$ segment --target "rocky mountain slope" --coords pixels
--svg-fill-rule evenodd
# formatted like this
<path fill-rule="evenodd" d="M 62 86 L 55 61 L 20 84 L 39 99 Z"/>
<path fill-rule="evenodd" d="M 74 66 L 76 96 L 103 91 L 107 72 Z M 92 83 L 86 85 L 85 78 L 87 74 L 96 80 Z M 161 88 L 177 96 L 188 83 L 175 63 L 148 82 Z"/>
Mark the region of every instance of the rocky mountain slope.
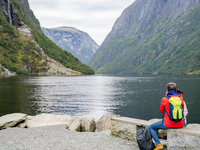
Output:
<path fill-rule="evenodd" d="M 1 0 L 0 3 L 0 74 L 5 74 L 9 71 L 14 72 L 14 74 L 20 74 L 43 75 L 73 75 L 90 74 L 94 74 L 93 70 L 84 64 L 82 64 L 79 60 L 69 53 L 63 50 L 45 36 L 42 32 L 40 27 L 39 22 L 35 17 L 32 11 L 30 10 L 29 5 L 27 0 Z"/>
<path fill-rule="evenodd" d="M 75 28 L 71 27 L 59 27 L 57 28 L 49 28 L 51 29 L 46 28 L 42 28 L 43 33 L 48 37 L 60 47 L 69 52 L 80 60 L 82 63 L 87 64 L 91 57 L 96 51 L 99 47 L 93 39 L 86 33 Z"/>
<path fill-rule="evenodd" d="M 136 0 L 133 4 L 128 7 L 116 21 L 111 32 L 107 36 L 103 43 L 88 63 L 90 67 L 91 67 L 99 73 L 112 73 L 119 74 L 142 73 L 200 73 L 200 16 L 200 1 L 198 0 Z"/>

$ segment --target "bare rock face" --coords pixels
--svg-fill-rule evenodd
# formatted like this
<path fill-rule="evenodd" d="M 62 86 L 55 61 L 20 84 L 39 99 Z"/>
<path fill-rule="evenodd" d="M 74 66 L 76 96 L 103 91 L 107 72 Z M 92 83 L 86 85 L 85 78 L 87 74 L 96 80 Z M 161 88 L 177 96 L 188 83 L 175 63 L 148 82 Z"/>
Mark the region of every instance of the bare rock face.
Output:
<path fill-rule="evenodd" d="M 14 114 L 10 114 L 0 117 L 0 129 L 4 129 L 15 126 L 16 125 L 21 122 L 25 121 L 27 116 L 26 114 L 18 113 L 12 113 Z"/>
<path fill-rule="evenodd" d="M 67 124 L 69 121 L 70 123 L 71 117 L 67 115 L 61 115 L 63 116 L 59 115 L 43 114 L 40 115 L 38 115 L 34 117 L 28 121 L 27 122 L 27 123 L 26 127 L 30 128 L 34 127 L 47 126 L 52 125 Z"/>
<path fill-rule="evenodd" d="M 71 27 L 59 27 L 57 28 L 52 28 L 50 29 L 46 28 L 42 28 L 43 33 L 48 37 L 60 47 L 69 52 L 70 52 L 82 62 L 82 63 L 87 64 L 90 59 L 99 47 L 93 39 L 86 33 L 75 28 Z"/>
<path fill-rule="evenodd" d="M 96 128 L 96 126 L 95 119 L 91 117 L 88 118 L 83 120 L 81 126 L 82 126 L 82 130 L 80 131 L 85 132 L 94 132 Z"/>
<path fill-rule="evenodd" d="M 21 19 L 20 16 L 16 10 L 13 10 L 12 15 L 12 25 L 16 26 L 20 26 L 19 27 L 23 25 L 24 24 Z"/>
<path fill-rule="evenodd" d="M 111 118 L 114 117 L 121 117 L 119 115 L 111 114 L 107 114 L 103 116 L 97 121 L 96 125 L 96 129 L 95 132 L 98 132 L 107 130 L 111 130 Z"/>
<path fill-rule="evenodd" d="M 31 29 L 26 25 L 23 25 L 17 28 L 20 32 L 21 32 L 26 35 L 30 38 L 34 40 L 33 34 Z"/>
<path fill-rule="evenodd" d="M 20 16 L 17 11 L 13 9 L 12 2 L 11 4 L 10 0 L 1 0 L 0 3 L 0 8 L 2 8 L 3 12 L 3 13 L 7 19 L 7 20 L 11 25 L 18 26 L 22 26 L 23 24 L 23 23 Z"/>
<path fill-rule="evenodd" d="M 40 24 L 38 20 L 36 18 L 35 20 L 34 12 L 32 12 L 32 10 L 30 8 L 28 0 L 16 0 L 19 4 L 26 18 L 28 25 L 32 27 L 39 29 L 37 30 L 41 30 L 40 28 Z"/>

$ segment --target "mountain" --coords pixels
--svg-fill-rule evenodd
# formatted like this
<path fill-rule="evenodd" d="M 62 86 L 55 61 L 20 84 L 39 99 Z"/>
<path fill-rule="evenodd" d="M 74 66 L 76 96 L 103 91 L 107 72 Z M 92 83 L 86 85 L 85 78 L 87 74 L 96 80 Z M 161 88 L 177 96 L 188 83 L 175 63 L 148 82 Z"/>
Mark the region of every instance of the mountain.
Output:
<path fill-rule="evenodd" d="M 93 56 L 88 64 L 90 67 L 99 73 L 125 74 L 142 73 L 151 73 L 155 74 L 160 73 L 175 74 L 196 73 L 200 73 L 200 16 L 200 0 L 137 0 L 125 10 L 116 21 L 111 31 L 95 54 Z"/>
<path fill-rule="evenodd" d="M 39 21 L 35 17 L 32 11 L 30 10 L 29 5 L 27 0 L 1 0 L 0 3 L 0 74 L 5 74 L 8 70 L 16 74 L 44 75 L 73 75 L 90 74 L 94 74 L 94 72 L 91 68 L 86 65 L 82 63 L 75 57 L 72 54 L 65 51 L 59 47 L 57 45 L 44 35 L 41 29 Z"/>
<path fill-rule="evenodd" d="M 51 29 L 46 28 L 42 28 L 43 33 L 48 37 L 60 47 L 69 52 L 80 60 L 82 63 L 87 64 L 91 57 L 96 51 L 99 47 L 93 39 L 86 33 L 75 28 L 71 27 L 59 27 L 57 28 L 49 28 Z"/>

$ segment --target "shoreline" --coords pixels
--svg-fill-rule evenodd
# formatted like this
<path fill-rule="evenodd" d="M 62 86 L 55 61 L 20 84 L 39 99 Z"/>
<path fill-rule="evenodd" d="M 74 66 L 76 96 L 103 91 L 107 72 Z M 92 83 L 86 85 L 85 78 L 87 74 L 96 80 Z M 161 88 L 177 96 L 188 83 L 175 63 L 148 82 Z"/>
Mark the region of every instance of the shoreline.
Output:
<path fill-rule="evenodd" d="M 95 118 L 89 117 L 84 119 L 78 116 L 60 115 L 47 114 L 43 113 L 35 116 L 30 116 L 26 114 L 20 113 L 14 113 L 10 114 L 4 115 L 0 117 L 0 130 L 6 129 L 11 127 L 30 128 L 46 126 L 59 125 L 66 125 L 66 128 L 72 131 L 83 132 L 98 132 L 108 130 L 112 129 L 111 128 L 111 118 L 114 117 L 120 117 L 119 115 L 111 114 L 107 114 L 100 117 L 96 122 Z"/>
<path fill-rule="evenodd" d="M 124 139 L 117 137 L 111 135 L 110 124 L 110 119 L 113 114 L 108 114 L 101 117 L 95 124 L 96 125 L 95 132 L 90 130 L 93 126 L 92 122 L 95 121 L 90 117 L 84 120 L 80 117 L 62 116 L 56 115 L 42 114 L 35 116 L 28 116 L 25 114 L 10 114 L 0 117 L 0 128 L 1 126 L 0 135 L 1 141 L 0 139 L 1 150 L 13 150 L 17 149 L 22 150 L 26 149 L 29 150 L 36 150 L 41 149 L 50 150 L 54 149 L 59 150 L 103 150 L 101 149 L 108 150 L 139 150 L 136 142 Z M 83 127 L 88 131 L 83 132 Z M 30 128 L 25 127 L 27 124 Z M 3 120 L 5 125 L 3 128 Z M 84 125 L 84 121 L 86 124 Z"/>
<path fill-rule="evenodd" d="M 35 116 L 28 116 L 25 114 L 17 113 L 13 113 L 15 114 L 10 114 L 0 117 L 0 138 L 2 139 L 0 142 L 1 148 L 2 150 L 13 149 L 26 149 L 30 150 L 39 149 L 56 149 L 60 150 L 65 149 L 70 149 L 68 150 L 77 149 L 86 150 L 90 149 L 101 150 L 99 149 L 118 150 L 128 150 L 130 149 L 139 150 L 136 140 L 133 138 L 137 131 L 136 126 L 125 125 L 123 124 L 117 125 L 110 118 L 117 117 L 121 116 L 113 114 L 108 114 L 104 115 L 95 123 L 94 118 L 90 117 L 85 119 L 83 119 L 77 116 L 58 115 L 42 114 Z M 162 144 L 169 144 L 167 140 L 166 141 L 168 134 L 164 131 L 159 131 L 158 137 L 162 139 Z M 188 128 L 192 128 L 198 130 L 200 129 L 200 124 L 187 124 Z M 120 135 L 113 134 L 113 130 L 116 129 L 116 126 L 121 130 L 116 132 Z M 148 121 L 151 123 L 158 121 L 160 119 L 153 119 Z M 130 136 L 132 138 L 126 138 Z"/>

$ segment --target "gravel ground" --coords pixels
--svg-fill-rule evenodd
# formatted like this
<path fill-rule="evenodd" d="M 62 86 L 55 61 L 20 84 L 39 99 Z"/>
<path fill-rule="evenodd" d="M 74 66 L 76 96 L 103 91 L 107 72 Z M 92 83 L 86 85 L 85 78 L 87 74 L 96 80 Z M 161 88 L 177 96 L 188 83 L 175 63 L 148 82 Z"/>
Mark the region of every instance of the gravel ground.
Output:
<path fill-rule="evenodd" d="M 116 137 L 110 136 L 110 131 L 90 133 L 88 132 L 74 132 L 67 130 L 65 125 L 59 125 L 55 126 L 50 126 L 34 128 L 25 129 L 23 128 L 11 128 L 3 130 L 0 130 L 0 150 L 55 150 L 138 150 L 137 143 Z"/>

